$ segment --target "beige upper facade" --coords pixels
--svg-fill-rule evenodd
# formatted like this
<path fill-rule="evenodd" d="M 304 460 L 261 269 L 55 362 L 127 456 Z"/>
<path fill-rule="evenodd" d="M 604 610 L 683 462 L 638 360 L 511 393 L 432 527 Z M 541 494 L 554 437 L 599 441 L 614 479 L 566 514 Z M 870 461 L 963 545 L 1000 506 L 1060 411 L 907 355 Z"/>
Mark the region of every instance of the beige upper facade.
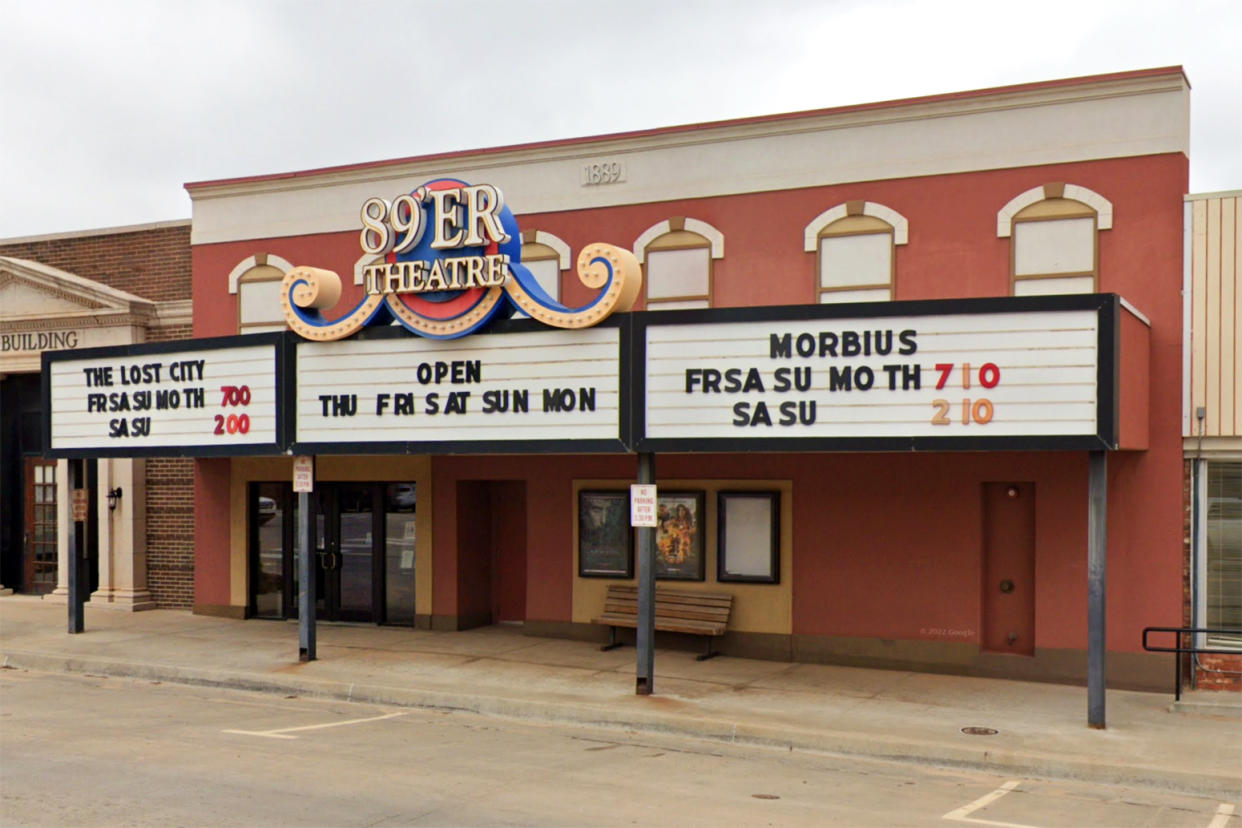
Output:
<path fill-rule="evenodd" d="M 193 202 L 193 245 L 354 230 L 359 222 L 357 207 L 369 196 L 409 191 L 432 176 L 491 182 L 513 200 L 509 206 L 518 214 L 577 210 L 868 181 L 1178 152 L 1189 155 L 1189 84 L 1180 68 L 1166 68 L 789 114 L 420 157 L 287 174 L 186 184 Z M 585 173 L 594 166 L 617 172 L 603 183 Z"/>
<path fill-rule="evenodd" d="M 1186 241 L 1185 330 L 1185 361 L 1183 433 L 1188 451 L 1242 453 L 1242 331 L 1242 251 L 1238 243 L 1242 230 L 1242 191 L 1187 196 L 1185 202 Z"/>

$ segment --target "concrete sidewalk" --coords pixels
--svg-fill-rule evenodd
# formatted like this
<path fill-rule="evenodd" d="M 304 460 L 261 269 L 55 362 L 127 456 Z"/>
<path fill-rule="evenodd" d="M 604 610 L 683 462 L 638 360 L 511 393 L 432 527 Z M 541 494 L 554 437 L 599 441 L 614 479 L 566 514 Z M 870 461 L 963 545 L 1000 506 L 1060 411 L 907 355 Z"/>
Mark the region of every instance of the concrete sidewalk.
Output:
<path fill-rule="evenodd" d="M 369 626 L 318 625 L 318 661 L 299 664 L 296 622 L 237 621 L 164 610 L 131 614 L 86 606 L 86 633 L 67 634 L 67 607 L 24 596 L 0 597 L 0 666 L 19 669 L 78 672 L 334 698 L 382 704 L 455 709 L 514 718 L 668 733 L 708 739 L 979 769 L 1017 777 L 1037 776 L 1161 788 L 1237 801 L 1242 798 L 1242 704 L 1220 702 L 1172 710 L 1172 695 L 1113 690 L 1107 694 L 1108 730 L 1098 731 L 1086 727 L 1086 688 L 1010 681 L 721 657 L 697 663 L 693 653 L 657 649 L 653 697 L 635 696 L 635 653 L 631 647 L 602 653 L 595 644 L 524 636 L 518 628 L 499 626 L 451 634 Z M 995 728 L 995 735 L 966 735 L 962 728 Z"/>

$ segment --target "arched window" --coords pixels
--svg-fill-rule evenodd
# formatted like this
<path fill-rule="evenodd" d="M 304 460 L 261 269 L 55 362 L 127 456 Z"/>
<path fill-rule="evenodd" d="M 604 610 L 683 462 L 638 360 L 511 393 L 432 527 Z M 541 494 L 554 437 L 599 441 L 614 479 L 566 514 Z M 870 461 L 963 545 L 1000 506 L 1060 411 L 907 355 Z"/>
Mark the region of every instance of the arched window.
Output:
<path fill-rule="evenodd" d="M 810 222 L 804 230 L 804 251 L 817 253 L 817 300 L 821 303 L 873 301 L 887 301 L 892 299 L 895 274 L 895 246 L 907 244 L 908 224 L 902 215 L 882 204 L 859 200 L 838 205 L 823 212 Z"/>
<path fill-rule="evenodd" d="M 283 330 L 287 327 L 280 301 L 280 289 L 285 273 L 293 267 L 291 263 L 278 256 L 266 254 L 257 254 L 239 263 L 229 275 L 229 292 L 238 296 L 238 332 L 244 334 Z"/>
<path fill-rule="evenodd" d="M 723 257 L 723 234 L 710 224 L 692 218 L 678 217 L 657 223 L 642 233 L 634 244 L 634 253 L 644 268 L 644 289 L 647 310 L 711 307 L 712 302 L 712 262 Z"/>
<path fill-rule="evenodd" d="M 1112 205 L 1107 199 L 1086 188 L 1071 184 L 1051 183 L 1027 191 L 1014 198 L 998 214 L 998 237 L 1011 237 L 1011 294 L 1016 295 L 1034 295 L 1098 292 L 1098 231 L 1110 229 L 1112 224 Z"/>
<path fill-rule="evenodd" d="M 524 230 L 522 236 L 521 263 L 526 266 L 546 293 L 554 300 L 560 302 L 560 273 L 570 267 L 570 247 L 562 240 L 549 232 L 538 230 Z M 525 316 L 519 311 L 516 315 Z"/>

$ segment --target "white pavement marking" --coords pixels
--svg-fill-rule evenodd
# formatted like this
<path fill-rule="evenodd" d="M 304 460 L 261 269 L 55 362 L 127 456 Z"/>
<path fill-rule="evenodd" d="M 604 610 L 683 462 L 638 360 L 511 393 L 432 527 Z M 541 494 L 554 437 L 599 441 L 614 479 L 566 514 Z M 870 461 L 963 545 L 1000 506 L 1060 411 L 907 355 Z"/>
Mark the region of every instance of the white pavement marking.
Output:
<path fill-rule="evenodd" d="M 1037 826 L 969 817 L 970 814 L 996 801 L 1019 786 L 1020 780 L 1010 780 L 992 792 L 983 796 L 967 805 L 949 812 L 942 817 L 942 819 L 980 825 L 1001 826 L 1005 828 L 1039 828 Z"/>
<path fill-rule="evenodd" d="M 296 732 L 329 728 L 376 721 L 407 715 L 406 712 L 397 712 L 378 716 L 320 724 L 261 731 L 252 731 L 233 729 L 227 729 L 221 732 L 228 733 L 282 739 L 294 739 L 298 737 L 285 734 Z"/>
<path fill-rule="evenodd" d="M 1227 803 L 1223 803 L 1217 806 L 1215 815 L 1207 828 L 1224 828 L 1229 822 L 1230 817 L 1234 814 L 1235 806 Z"/>

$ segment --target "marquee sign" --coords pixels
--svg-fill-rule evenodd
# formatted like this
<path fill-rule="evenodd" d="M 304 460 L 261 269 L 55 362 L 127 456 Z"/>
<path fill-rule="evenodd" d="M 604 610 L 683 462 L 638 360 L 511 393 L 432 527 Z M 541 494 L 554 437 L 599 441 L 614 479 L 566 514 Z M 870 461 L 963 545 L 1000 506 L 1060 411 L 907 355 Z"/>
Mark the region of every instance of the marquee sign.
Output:
<path fill-rule="evenodd" d="M 1025 302 L 1010 299 L 964 303 L 932 302 L 704 312 L 688 311 L 646 316 L 634 331 L 644 354 L 637 450 L 883 450 L 957 448 L 1089 447 L 1103 448 L 1115 440 L 1113 298 L 1092 296 Z M 954 304 L 971 312 L 947 312 Z"/>
<path fill-rule="evenodd" d="M 1146 447 L 1146 323 L 1117 296 L 1106 294 L 646 312 L 622 316 L 579 330 L 548 330 L 534 320 L 513 320 L 466 339 L 411 338 L 396 326 L 371 331 L 345 342 L 307 341 L 285 332 L 43 354 L 45 444 L 51 457 L 504 453 L 990 450 L 1091 450 Z"/>
<path fill-rule="evenodd" d="M 370 325 L 387 325 L 394 321 L 410 331 L 431 339 L 454 339 L 480 330 L 494 318 L 509 316 L 517 307 L 533 318 L 553 327 L 576 329 L 595 325 L 615 311 L 629 310 L 641 288 L 641 268 L 632 252 L 609 244 L 587 244 L 578 257 L 577 273 L 583 284 L 599 293 L 583 307 L 570 308 L 549 297 L 521 261 L 521 233 L 499 189 L 491 185 L 470 185 L 455 179 L 435 179 L 389 201 L 375 196 L 362 203 L 360 242 L 363 253 L 375 258 L 363 268 L 364 297 L 352 310 L 331 321 L 321 314 L 338 303 L 342 292 L 341 280 L 335 272 L 307 266 L 293 267 L 284 278 L 281 295 L 282 309 L 290 328 L 306 339 L 328 342 L 345 338 Z"/>
<path fill-rule="evenodd" d="M 279 417 L 280 335 L 262 335 L 127 346 L 43 354 L 45 443 L 49 457 L 203 456 L 278 453 L 283 434 Z"/>
<path fill-rule="evenodd" d="M 629 430 L 621 326 L 613 323 L 576 331 L 550 331 L 522 321 L 509 333 L 480 334 L 465 340 L 440 341 L 406 337 L 391 329 L 341 343 L 298 342 L 296 346 L 296 411 L 294 451 L 312 454 L 335 453 L 429 453 L 513 451 L 625 451 L 624 434 Z"/>

